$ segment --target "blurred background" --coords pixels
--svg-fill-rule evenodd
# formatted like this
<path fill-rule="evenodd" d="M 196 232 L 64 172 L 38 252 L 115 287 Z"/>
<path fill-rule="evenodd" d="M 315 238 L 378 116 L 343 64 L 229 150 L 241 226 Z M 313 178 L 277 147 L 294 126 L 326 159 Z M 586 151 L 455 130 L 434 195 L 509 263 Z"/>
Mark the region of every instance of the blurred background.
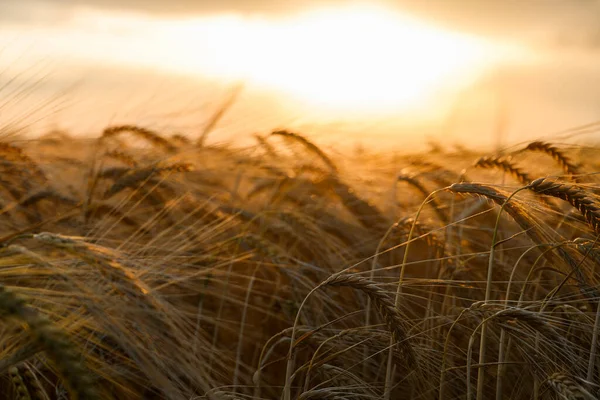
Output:
<path fill-rule="evenodd" d="M 63 129 L 78 135 L 95 135 L 108 124 L 131 123 L 197 137 L 220 109 L 224 111 L 209 141 L 240 143 L 251 139 L 251 133 L 281 128 L 296 129 L 323 143 L 383 149 L 422 145 L 428 141 L 494 147 L 534 139 L 600 119 L 600 0 L 545 0 L 513 1 L 469 0 L 390 1 L 246 0 L 0 0 L 0 129 L 35 135 L 50 129 Z"/>

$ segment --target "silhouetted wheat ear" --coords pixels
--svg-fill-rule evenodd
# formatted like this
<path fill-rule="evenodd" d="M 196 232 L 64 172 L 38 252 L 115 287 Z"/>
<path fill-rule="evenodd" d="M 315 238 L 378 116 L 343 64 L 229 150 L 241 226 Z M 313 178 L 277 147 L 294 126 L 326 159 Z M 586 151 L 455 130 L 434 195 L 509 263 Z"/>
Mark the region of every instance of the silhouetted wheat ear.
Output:
<path fill-rule="evenodd" d="M 595 232 L 600 234 L 600 206 L 596 200 L 589 196 L 588 192 L 577 186 L 570 184 L 562 183 L 546 178 L 540 178 L 532 181 L 528 188 L 537 193 L 556 197 L 566 201 L 579 210 L 584 217 Z"/>
<path fill-rule="evenodd" d="M 492 187 L 475 183 L 455 183 L 448 188 L 449 191 L 456 193 L 469 194 L 478 196 L 482 196 L 493 201 L 500 206 L 504 205 L 506 211 L 520 226 L 530 234 L 532 233 L 531 229 L 533 225 L 522 208 L 511 202 L 505 204 L 507 197 L 505 194 Z M 539 237 L 535 237 L 534 242 L 539 243 L 543 242 Z"/>
<path fill-rule="evenodd" d="M 517 320 L 522 322 L 538 332 L 542 333 L 553 341 L 553 343 L 567 345 L 566 341 L 550 323 L 544 317 L 541 313 L 515 307 L 505 308 L 493 305 L 485 305 L 485 304 L 478 308 L 477 307 L 473 308 L 474 313 L 479 310 L 487 313 L 488 312 L 493 313 L 494 318 L 502 320 L 508 320 L 512 321 Z"/>
<path fill-rule="evenodd" d="M 405 174 L 399 174 L 396 180 L 406 182 L 418 190 L 422 194 L 424 198 L 428 197 L 430 193 L 420 181 L 414 176 L 409 175 Z M 430 200 L 431 206 L 441 221 L 446 224 L 450 221 L 448 217 L 439 203 L 433 196 Z"/>
<path fill-rule="evenodd" d="M 331 172 L 337 173 L 338 169 L 331 159 L 317 146 L 313 143 L 301 135 L 284 130 L 278 130 L 271 133 L 272 136 L 281 136 L 286 138 L 297 142 L 301 144 L 308 150 L 316 155 L 330 168 Z"/>
<path fill-rule="evenodd" d="M 474 166 L 480 168 L 485 168 L 490 169 L 495 168 L 500 169 L 504 171 L 514 177 L 518 181 L 524 185 L 528 184 L 531 180 L 528 174 L 524 172 L 519 168 L 518 168 L 508 159 L 503 158 L 499 157 L 481 157 L 475 162 Z"/>
<path fill-rule="evenodd" d="M 32 371 L 30 367 L 25 366 L 22 370 L 23 370 L 22 376 L 23 376 L 25 383 L 31 396 L 32 400 L 45 400 L 49 398 L 40 381 Z"/>
<path fill-rule="evenodd" d="M 524 150 L 537 151 L 545 153 L 551 156 L 554 160 L 558 162 L 564 172 L 570 175 L 575 175 L 579 174 L 577 166 L 571 162 L 569 158 L 562 152 L 555 147 L 548 143 L 543 142 L 539 141 L 534 141 L 527 146 Z"/>
<path fill-rule="evenodd" d="M 105 157 L 107 157 L 118 161 L 128 166 L 133 168 L 138 166 L 138 162 L 133 158 L 133 156 L 123 151 L 115 150 L 111 151 L 109 151 L 105 153 Z"/>
<path fill-rule="evenodd" d="M 506 203 L 508 197 L 499 191 L 491 187 L 474 183 L 461 183 L 454 184 L 447 189 L 456 193 L 465 193 L 473 195 L 483 196 L 494 201 L 498 206 L 504 206 L 504 209 L 525 232 L 534 243 L 539 244 L 547 242 L 547 241 L 536 228 L 536 224 L 522 207 L 513 201 Z M 585 292 L 589 289 L 589 285 L 579 267 L 575 269 L 575 275 L 581 290 Z M 577 263 L 569 254 L 559 247 L 557 251 L 564 262 L 572 268 L 576 267 Z M 557 260 L 553 252 L 544 252 L 544 257 L 551 263 L 557 264 Z"/>
<path fill-rule="evenodd" d="M 48 182 L 48 179 L 37 163 L 20 148 L 5 142 L 0 142 L 0 158 L 4 159 L 9 162 L 23 167 L 30 171 L 34 177 L 42 183 Z"/>
<path fill-rule="evenodd" d="M 57 248 L 63 249 L 79 257 L 93 265 L 99 268 L 104 275 L 112 275 L 120 279 L 124 289 L 133 296 L 139 297 L 139 295 L 144 296 L 150 293 L 150 288 L 123 265 L 119 261 L 117 252 L 101 246 L 92 244 L 75 238 L 63 235 L 46 232 L 33 235 L 34 239 Z"/>
<path fill-rule="evenodd" d="M 358 276 L 346 274 L 335 274 L 322 283 L 322 287 L 328 286 L 349 287 L 361 291 L 366 294 L 377 308 L 391 331 L 397 343 L 398 347 L 409 362 L 409 367 L 418 367 L 417 358 L 415 353 L 407 338 L 404 319 L 400 312 L 395 306 L 393 301 L 374 281 Z"/>
<path fill-rule="evenodd" d="M 55 201 L 55 202 L 73 206 L 77 204 L 77 200 L 63 195 L 53 189 L 48 189 L 46 190 L 42 190 L 31 194 L 20 201 L 19 204 L 24 207 L 28 207 L 36 204 L 40 201 L 45 199 Z"/>
<path fill-rule="evenodd" d="M 169 141 L 162 137 L 157 133 L 149 129 L 140 127 L 135 125 L 119 125 L 105 128 L 102 134 L 101 138 L 104 139 L 119 135 L 120 133 L 129 132 L 147 141 L 157 148 L 161 148 L 169 152 L 174 152 L 177 150 L 176 146 L 172 145 Z"/>
<path fill-rule="evenodd" d="M 193 165 L 186 163 L 179 163 L 167 166 L 156 166 L 144 168 L 136 170 L 131 170 L 127 173 L 123 174 L 104 194 L 104 199 L 107 199 L 115 195 L 128 188 L 135 188 L 147 182 L 155 175 L 172 172 L 188 172 L 193 170 Z"/>
<path fill-rule="evenodd" d="M 18 400 L 31 400 L 31 397 L 23 379 L 17 367 L 13 366 L 8 370 L 15 393 L 15 398 Z"/>
<path fill-rule="evenodd" d="M 330 176 L 320 181 L 319 185 L 334 192 L 339 197 L 343 204 L 359 221 L 364 227 L 371 229 L 386 229 L 388 225 L 387 220 L 376 206 L 364 200 L 355 194 L 355 190 L 338 179 L 334 176 Z"/>
<path fill-rule="evenodd" d="M 592 259 L 597 263 L 600 264 L 600 248 L 598 248 L 598 243 L 596 243 L 592 240 L 583 238 L 577 238 L 572 240 L 573 242 L 580 253 L 584 256 L 586 256 Z"/>
<path fill-rule="evenodd" d="M 267 142 L 267 140 L 262 136 L 258 134 L 253 135 L 257 141 L 258 142 L 260 147 L 262 147 L 267 155 L 273 158 L 277 158 L 277 154 L 273 146 Z"/>
<path fill-rule="evenodd" d="M 64 332 L 52 326 L 49 320 L 39 314 L 33 309 L 27 306 L 26 302 L 4 286 L 0 285 L 0 317 L 11 317 L 21 320 L 29 326 L 34 341 L 42 347 L 55 366 L 76 399 L 95 399 L 99 398 L 93 387 L 91 376 L 81 362 L 81 355 L 75 351 L 75 347 Z"/>
<path fill-rule="evenodd" d="M 569 400 L 593 400 L 598 398 L 593 395 L 575 381 L 574 379 L 567 375 L 562 373 L 554 373 L 548 377 L 546 382 L 562 399 Z"/>
<path fill-rule="evenodd" d="M 188 145 L 192 143 L 188 137 L 181 134 L 174 134 L 172 135 L 171 136 L 171 140 L 178 143 L 184 145 Z"/>

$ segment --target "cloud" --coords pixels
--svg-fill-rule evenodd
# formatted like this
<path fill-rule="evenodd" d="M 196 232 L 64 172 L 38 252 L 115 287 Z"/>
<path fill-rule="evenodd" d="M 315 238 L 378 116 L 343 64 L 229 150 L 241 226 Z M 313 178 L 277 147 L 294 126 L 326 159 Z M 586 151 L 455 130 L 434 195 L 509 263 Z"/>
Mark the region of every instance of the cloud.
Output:
<path fill-rule="evenodd" d="M 23 25 L 34 26 L 42 24 L 45 25 L 58 25 L 70 19 L 73 13 L 74 9 L 69 2 L 61 3 L 57 4 L 54 2 L 46 0 L 0 0 L 0 22 L 16 25 Z"/>
<path fill-rule="evenodd" d="M 403 0 L 361 0 L 365 4 L 381 3 L 450 29 L 513 41 L 537 41 L 557 47 L 598 47 L 600 27 L 597 17 L 600 13 L 600 0 L 533 0 L 523 1 L 481 0 L 429 0 L 425 1 Z M 106 12 L 131 12 L 169 18 L 191 17 L 201 15 L 227 13 L 274 15 L 293 12 L 314 7 L 333 7 L 351 4 L 350 0 L 139 0 L 0 0 L 0 21 L 23 25 L 42 24 L 55 25 L 69 19 L 78 7 L 87 7 Z"/>

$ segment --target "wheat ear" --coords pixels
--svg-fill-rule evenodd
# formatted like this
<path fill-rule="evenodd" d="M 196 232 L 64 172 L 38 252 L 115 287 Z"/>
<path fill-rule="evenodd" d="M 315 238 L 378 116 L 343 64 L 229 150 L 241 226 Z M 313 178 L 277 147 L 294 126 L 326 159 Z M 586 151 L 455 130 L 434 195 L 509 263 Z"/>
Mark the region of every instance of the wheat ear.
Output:
<path fill-rule="evenodd" d="M 600 207 L 597 201 L 592 198 L 586 191 L 579 187 L 572 184 L 561 183 L 547 178 L 540 178 L 531 182 L 528 188 L 537 193 L 552 196 L 566 201 L 579 210 L 593 230 L 600 235 Z"/>
<path fill-rule="evenodd" d="M 546 383 L 562 398 L 566 400 L 593 400 L 598 398 L 593 395 L 576 382 L 569 376 L 563 373 L 554 373 L 547 378 Z"/>
<path fill-rule="evenodd" d="M 508 159 L 500 157 L 481 157 L 475 162 L 474 166 L 478 168 L 483 168 L 490 169 L 494 168 L 499 169 L 507 173 L 512 176 L 520 183 L 524 185 L 528 185 L 531 180 L 528 174 L 524 172 Z"/>
<path fill-rule="evenodd" d="M 93 387 L 91 377 L 81 362 L 81 355 L 75 351 L 75 347 L 65 333 L 51 325 L 49 320 L 40 315 L 13 292 L 0 285 L 0 312 L 2 316 L 17 318 L 28 325 L 35 342 L 41 346 L 55 365 L 59 373 L 76 398 L 80 400 L 89 399 L 99 399 Z"/>
<path fill-rule="evenodd" d="M 579 173 L 578 169 L 570 160 L 564 153 L 559 150 L 554 146 L 548 143 L 543 142 L 539 141 L 534 141 L 527 146 L 524 150 L 543 152 L 551 156 L 560 165 L 564 172 L 570 175 L 576 175 Z"/>
<path fill-rule="evenodd" d="M 294 133 L 284 130 L 278 130 L 271 133 L 272 136 L 281 136 L 293 141 L 297 142 L 304 146 L 305 148 L 319 157 L 329 168 L 334 173 L 339 172 L 336 166 L 333 162 L 320 148 L 303 136 L 296 133 Z"/>
<path fill-rule="evenodd" d="M 116 126 L 112 126 L 105 128 L 100 139 L 105 139 L 113 137 L 125 132 L 129 132 L 147 141 L 157 148 L 161 148 L 169 152 L 174 152 L 177 150 L 176 146 L 172 145 L 168 140 L 162 137 L 156 132 L 149 129 L 133 125 L 120 125 Z"/>
<path fill-rule="evenodd" d="M 377 308 L 391 331 L 398 346 L 409 362 L 410 366 L 417 367 L 417 359 L 415 353 L 407 339 L 404 324 L 404 319 L 387 294 L 374 281 L 358 276 L 347 274 L 335 274 L 323 282 L 322 286 L 337 286 L 350 287 L 366 294 Z"/>

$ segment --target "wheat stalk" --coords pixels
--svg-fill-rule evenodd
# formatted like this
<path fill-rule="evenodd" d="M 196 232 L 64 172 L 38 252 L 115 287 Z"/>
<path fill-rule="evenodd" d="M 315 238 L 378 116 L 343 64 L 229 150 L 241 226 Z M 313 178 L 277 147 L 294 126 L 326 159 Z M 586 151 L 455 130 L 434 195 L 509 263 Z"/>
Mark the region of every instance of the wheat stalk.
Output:
<path fill-rule="evenodd" d="M 168 140 L 162 137 L 156 132 L 149 129 L 133 125 L 119 125 L 115 126 L 112 126 L 105 128 L 100 139 L 106 139 L 118 136 L 119 134 L 127 132 L 131 133 L 147 141 L 156 147 L 160 148 L 172 153 L 177 150 L 176 146 L 172 145 Z"/>
<path fill-rule="evenodd" d="M 320 285 L 321 287 L 332 286 L 349 287 L 362 292 L 366 294 L 377 308 L 393 335 L 395 341 L 406 358 L 410 368 L 418 368 L 417 357 L 415 352 L 409 342 L 406 333 L 404 318 L 387 294 L 374 281 L 358 276 L 347 274 L 334 274 Z"/>
<path fill-rule="evenodd" d="M 403 181 L 409 184 L 414 187 L 426 198 L 430 195 L 430 191 L 425 188 L 418 180 L 415 176 L 404 174 L 400 174 L 396 177 L 398 181 Z M 436 197 L 431 197 L 429 202 L 434 211 L 437 215 L 440 220 L 445 224 L 449 223 L 449 218 L 443 210 L 443 208 L 435 198 Z"/>
<path fill-rule="evenodd" d="M 187 172 L 193 169 L 192 165 L 187 163 L 180 163 L 164 166 L 155 166 L 143 168 L 136 170 L 132 170 L 120 177 L 103 195 L 104 199 L 108 199 L 128 188 L 136 188 L 151 180 L 156 175 L 160 175 L 165 173 L 178 172 Z"/>
<path fill-rule="evenodd" d="M 534 141 L 527 146 L 524 150 L 543 152 L 549 155 L 556 161 L 557 161 L 565 173 L 573 176 L 579 174 L 578 168 L 572 163 L 568 157 L 554 146 L 548 143 L 543 142 L 539 141 Z"/>
<path fill-rule="evenodd" d="M 271 133 L 272 136 L 281 136 L 285 138 L 299 143 L 311 152 L 318 156 L 328 167 L 332 173 L 337 173 L 338 169 L 331 159 L 317 146 L 306 138 L 304 136 L 284 130 L 278 130 Z"/>
<path fill-rule="evenodd" d="M 556 393 L 558 395 L 565 400 L 593 400 L 597 398 L 576 382 L 569 375 L 558 372 L 552 374 L 547 378 L 546 382 Z"/>
<path fill-rule="evenodd" d="M 499 169 L 507 173 L 512 176 L 520 183 L 524 185 L 528 185 L 531 179 L 528 174 L 524 172 L 508 159 L 500 157 L 481 157 L 475 162 L 474 166 L 480 168 L 486 168 L 490 169 L 495 168 Z"/>
<path fill-rule="evenodd" d="M 134 168 L 138 166 L 138 163 L 132 155 L 125 152 L 121 150 L 113 150 L 105 153 L 104 156 L 118 161 L 128 166 L 129 167 Z"/>
<path fill-rule="evenodd" d="M 572 184 L 561 183 L 547 178 L 540 178 L 531 182 L 528 188 L 534 192 L 559 198 L 566 201 L 579 210 L 588 223 L 597 234 L 600 234 L 600 207 L 597 201 L 593 198 L 583 189 Z"/>
<path fill-rule="evenodd" d="M 31 397 L 23 379 L 17 367 L 14 366 L 9 369 L 9 373 L 13 387 L 16 393 L 16 400 L 31 400 Z"/>
<path fill-rule="evenodd" d="M 54 363 L 63 379 L 78 399 L 83 400 L 99 398 L 93 386 L 91 377 L 80 360 L 81 356 L 75 351 L 75 347 L 71 342 L 66 334 L 52 325 L 48 319 L 41 316 L 25 303 L 26 302 L 4 286 L 0 285 L 0 314 L 4 317 L 11 317 L 19 319 L 28 325 L 34 339 L 45 351 Z"/>

